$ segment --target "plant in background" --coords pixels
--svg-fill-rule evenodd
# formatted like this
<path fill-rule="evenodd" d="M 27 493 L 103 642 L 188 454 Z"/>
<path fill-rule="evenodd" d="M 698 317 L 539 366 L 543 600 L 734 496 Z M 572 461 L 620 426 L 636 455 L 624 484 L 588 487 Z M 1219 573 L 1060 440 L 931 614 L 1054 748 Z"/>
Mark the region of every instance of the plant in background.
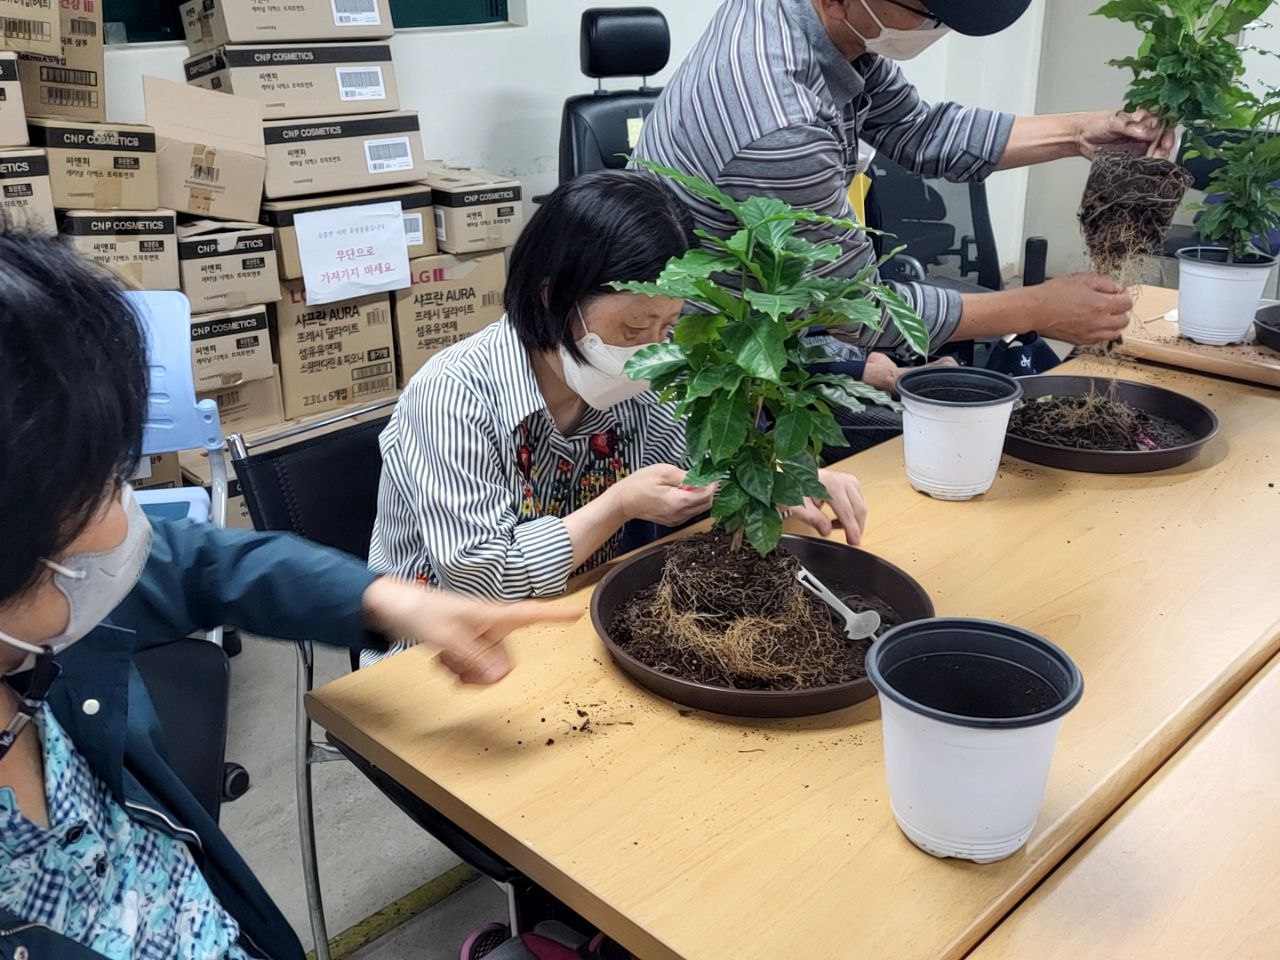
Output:
<path fill-rule="evenodd" d="M 819 370 L 829 355 L 801 339 L 808 328 L 832 326 L 882 328 L 885 315 L 922 357 L 928 353 L 928 332 L 922 320 L 896 291 L 875 281 L 879 264 L 873 262 L 853 278 L 813 277 L 812 272 L 841 255 L 839 245 L 819 246 L 795 234 L 800 223 L 821 222 L 849 229 L 864 229 L 858 224 L 794 208 L 775 198 L 755 197 L 739 202 L 703 180 L 646 161 L 643 166 L 678 183 L 733 215 L 742 227 L 727 240 L 697 231 L 715 249 L 697 248 L 670 262 L 654 283 L 615 283 L 618 290 L 690 300 L 706 306 L 706 312 L 688 315 L 677 324 L 673 339 L 641 350 L 626 366 L 630 377 L 649 380 L 665 402 L 674 403 L 687 428 L 688 485 L 719 483 L 712 514 L 718 526 L 732 536 L 735 551 L 744 539 L 762 556 L 775 550 L 783 530 L 779 507 L 800 505 L 805 497 L 826 498 L 827 492 L 817 476 L 822 448 L 845 443 L 833 411 L 838 407 L 861 411 L 864 401 L 893 404 L 886 395 L 852 378 Z M 732 285 L 716 281 L 729 273 L 737 279 Z"/>
<path fill-rule="evenodd" d="M 1183 125 L 1194 149 L 1203 149 L 1202 130 L 1239 126 L 1247 119 L 1247 97 L 1238 83 L 1245 67 L 1236 35 L 1265 12 L 1274 0 L 1110 0 L 1094 14 L 1134 25 L 1143 35 L 1136 55 L 1108 62 L 1133 72 L 1125 106 L 1130 110 L 1146 109 L 1158 119 L 1163 130 Z M 1095 157 L 1078 214 L 1093 268 L 1126 283 L 1134 278 L 1135 266 L 1162 249 L 1173 218 L 1192 177 L 1174 162 L 1154 157 L 1136 157 L 1120 150 L 1107 150 Z"/>
<path fill-rule="evenodd" d="M 1198 148 L 1201 153 L 1221 163 L 1211 175 L 1207 191 L 1211 200 L 1195 207 L 1201 212 L 1196 222 L 1197 234 L 1207 242 L 1227 248 L 1229 262 L 1260 256 L 1271 256 L 1269 234 L 1280 229 L 1280 91 L 1273 90 L 1251 103 L 1242 135 L 1230 135 L 1217 147 L 1203 145 Z"/>

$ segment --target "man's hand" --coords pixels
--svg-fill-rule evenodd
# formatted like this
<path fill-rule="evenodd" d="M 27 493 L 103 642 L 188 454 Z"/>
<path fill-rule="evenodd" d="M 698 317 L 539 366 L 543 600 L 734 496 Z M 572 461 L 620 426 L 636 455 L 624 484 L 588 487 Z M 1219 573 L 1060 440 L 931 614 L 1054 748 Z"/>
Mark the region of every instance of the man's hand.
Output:
<path fill-rule="evenodd" d="M 503 641 L 512 630 L 537 622 L 568 623 L 581 619 L 581 611 L 527 601 L 511 604 L 498 604 L 415 585 L 384 576 L 368 586 L 362 599 L 367 627 L 391 638 L 420 643 L 440 651 L 440 662 L 467 684 L 494 684 L 510 672 L 511 662 Z"/>
<path fill-rule="evenodd" d="M 1023 288 L 1020 292 L 1028 301 L 1024 325 L 1042 335 L 1078 345 L 1102 344 L 1117 339 L 1126 328 L 1133 303 L 1131 295 L 1109 278 L 1095 274 L 1076 274 L 1052 279 L 1040 285 Z"/>
<path fill-rule="evenodd" d="M 902 370 L 892 358 L 882 352 L 872 352 L 867 354 L 863 373 L 861 379 L 869 385 L 890 394 L 895 391 L 897 379 Z"/>
<path fill-rule="evenodd" d="M 1080 114 L 1080 123 L 1076 135 L 1077 148 L 1081 157 L 1092 160 L 1101 148 L 1119 149 L 1137 156 L 1150 155 L 1162 158 L 1168 158 L 1175 146 L 1175 130 L 1162 128 L 1158 119 L 1145 110 L 1139 110 L 1132 113 L 1103 111 Z"/>

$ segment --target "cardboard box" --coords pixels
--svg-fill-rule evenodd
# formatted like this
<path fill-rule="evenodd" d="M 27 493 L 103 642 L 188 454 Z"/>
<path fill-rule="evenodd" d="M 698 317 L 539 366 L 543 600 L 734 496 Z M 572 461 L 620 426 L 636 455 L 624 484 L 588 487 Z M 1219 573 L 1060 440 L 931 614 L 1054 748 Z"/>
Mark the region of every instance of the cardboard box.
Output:
<path fill-rule="evenodd" d="M 399 200 L 403 207 L 409 260 L 436 254 L 437 248 L 433 226 L 434 222 L 431 190 L 422 183 L 370 191 L 302 199 L 264 202 L 261 221 L 275 229 L 280 274 L 282 279 L 290 280 L 302 278 L 302 269 L 294 224 L 295 214 L 347 207 L 369 205 Z"/>
<path fill-rule="evenodd" d="M 384 42 L 351 44 L 227 46 L 186 60 L 185 71 L 188 83 L 219 92 L 243 96 L 262 102 L 266 119 L 302 118 L 338 114 L 357 114 L 398 111 L 399 99 L 390 45 Z"/>
<path fill-rule="evenodd" d="M 147 120 L 155 127 L 158 144 L 159 191 L 162 204 L 187 214 L 239 221 L 258 220 L 266 161 L 262 137 L 262 105 L 248 98 L 220 94 L 148 76 L 143 78 Z"/>
<path fill-rule="evenodd" d="M 445 254 L 415 260 L 410 263 L 412 286 L 395 294 L 395 327 L 399 384 L 402 389 L 431 356 L 500 319 L 503 314 L 503 295 L 506 279 L 505 255 L 498 251 L 461 257 Z"/>
<path fill-rule="evenodd" d="M 452 253 L 465 253 L 501 249 L 514 244 L 523 226 L 524 216 L 521 185 L 518 180 L 464 167 L 455 167 L 434 162 L 428 163 L 425 180 L 433 189 L 437 241 L 440 251 Z"/>
<path fill-rule="evenodd" d="M 266 380 L 275 376 L 275 367 L 272 361 L 270 322 L 267 307 L 260 304 L 244 308 L 194 316 L 191 322 L 192 364 L 197 392 L 223 391 L 257 380 Z"/>
<path fill-rule="evenodd" d="M 60 26 L 62 54 L 23 53 L 20 59 L 20 71 L 28 117 L 66 118 L 90 122 L 106 121 L 105 98 L 103 17 L 101 0 L 61 0 Z"/>
<path fill-rule="evenodd" d="M 280 365 L 285 415 L 291 419 L 359 403 L 370 402 L 396 394 L 393 336 L 389 295 L 382 294 L 308 308 L 302 283 L 289 281 L 283 285 L 283 298 L 276 306 L 276 352 Z"/>
<path fill-rule="evenodd" d="M 0 212 L 8 224 L 51 237 L 57 233 L 56 217 L 53 205 L 48 158 L 42 149 L 0 150 Z"/>
<path fill-rule="evenodd" d="M 250 530 L 254 529 L 247 507 L 240 483 L 236 477 L 229 456 L 223 451 L 222 456 L 226 465 L 228 495 L 226 521 L 226 528 Z M 203 450 L 180 451 L 178 458 L 183 485 L 203 487 L 212 499 L 212 479 L 207 452 Z"/>
<path fill-rule="evenodd" d="M 150 456 L 143 456 L 135 474 L 130 482 L 135 489 L 171 489 L 181 485 L 182 479 L 178 454 L 172 452 Z"/>
<path fill-rule="evenodd" d="M 22 87 L 20 80 L 18 54 L 0 50 L 0 147 L 26 146 L 29 142 L 25 108 Z"/>
<path fill-rule="evenodd" d="M 244 432 L 278 425 L 285 420 L 281 397 L 281 383 L 278 369 L 273 368 L 269 378 L 252 380 L 235 386 L 199 393 L 199 397 L 213 399 L 218 406 L 220 422 L 225 433 Z"/>
<path fill-rule="evenodd" d="M 179 283 L 175 212 L 161 209 L 149 211 L 122 211 L 107 213 L 89 210 L 68 211 L 63 217 L 61 231 L 72 247 L 113 273 L 127 286 L 145 290 L 177 290 Z"/>
<path fill-rule="evenodd" d="M 232 309 L 275 301 L 281 296 L 273 230 L 269 227 L 250 223 L 199 221 L 178 228 L 178 254 L 182 289 L 190 302 L 193 314 Z"/>
<path fill-rule="evenodd" d="M 58 4 L 53 0 L 0 0 L 0 48 L 57 57 L 62 55 L 61 32 L 61 20 Z"/>
<path fill-rule="evenodd" d="M 39 119 L 30 121 L 32 142 L 47 151 L 54 207 L 58 209 L 117 210 L 153 210 L 160 207 L 157 190 L 156 137 L 152 127 L 139 125 L 86 123 L 76 121 Z"/>
<path fill-rule="evenodd" d="M 334 116 L 306 120 L 268 121 L 264 126 L 267 159 L 265 193 L 268 198 L 277 199 L 316 193 L 358 190 L 364 188 L 412 182 L 421 179 L 424 163 L 418 116 L 413 110 L 371 117 Z"/>
<path fill-rule="evenodd" d="M 289 43 L 301 41 L 343 41 L 387 39 L 394 31 L 388 0 L 191 0 L 180 7 L 187 44 L 194 55 L 228 44 L 259 43 Z"/>

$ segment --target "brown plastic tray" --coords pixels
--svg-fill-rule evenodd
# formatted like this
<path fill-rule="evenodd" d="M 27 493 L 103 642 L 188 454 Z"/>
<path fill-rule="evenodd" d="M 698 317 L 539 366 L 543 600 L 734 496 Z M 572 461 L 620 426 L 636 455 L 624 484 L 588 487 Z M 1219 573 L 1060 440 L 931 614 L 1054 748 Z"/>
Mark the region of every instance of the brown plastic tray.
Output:
<path fill-rule="evenodd" d="M 741 690 L 689 681 L 666 674 L 632 657 L 613 642 L 607 629 L 620 605 L 635 592 L 658 581 L 668 544 L 657 544 L 618 562 L 595 589 L 591 602 L 592 623 L 617 665 L 639 685 L 671 701 L 700 710 L 742 717 L 767 718 L 808 716 L 845 708 L 876 694 L 867 678 L 827 686 L 795 691 Z M 857 593 L 876 597 L 894 609 L 906 622 L 934 616 L 932 601 L 922 587 L 901 569 L 865 551 L 832 541 L 786 534 L 781 545 L 841 598 Z"/>
<path fill-rule="evenodd" d="M 1096 377 L 1047 375 L 1022 378 L 1024 403 L 1043 396 L 1068 396 L 1087 395 L 1090 391 L 1107 392 L 1115 383 L 1117 398 L 1140 410 L 1163 417 L 1180 425 L 1195 438 L 1192 442 L 1174 447 L 1149 451 L 1090 451 L 1049 444 L 1007 434 L 1004 451 L 1014 457 L 1047 466 L 1082 472 L 1121 474 L 1151 472 L 1175 467 L 1193 460 L 1206 443 L 1218 432 L 1219 422 L 1212 410 L 1195 400 L 1170 390 L 1136 382 Z"/>

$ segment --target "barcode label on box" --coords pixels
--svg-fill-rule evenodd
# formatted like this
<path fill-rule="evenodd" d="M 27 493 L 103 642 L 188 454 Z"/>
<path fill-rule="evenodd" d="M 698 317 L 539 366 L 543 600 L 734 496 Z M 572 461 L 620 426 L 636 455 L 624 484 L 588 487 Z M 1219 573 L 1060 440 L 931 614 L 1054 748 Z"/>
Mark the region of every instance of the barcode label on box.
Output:
<path fill-rule="evenodd" d="M 40 82 L 89 87 L 96 87 L 98 82 L 98 75 L 96 71 L 90 71 L 71 69 L 63 67 L 40 66 Z"/>
<path fill-rule="evenodd" d="M 336 71 L 339 88 L 340 99 L 344 101 L 363 100 L 386 100 L 386 92 L 381 68 L 376 66 L 355 68 L 337 67 Z"/>
<path fill-rule="evenodd" d="M 81 19 L 74 19 L 70 21 L 70 35 L 80 37 L 96 37 L 98 32 L 95 20 Z"/>
<path fill-rule="evenodd" d="M 365 141 L 365 148 L 368 172 L 372 174 L 412 170 L 414 163 L 409 138 L 401 137 L 388 139 Z"/>
<path fill-rule="evenodd" d="M 193 163 L 191 170 L 191 179 L 204 183 L 213 184 L 217 184 L 220 179 L 220 169 L 216 167 L 197 163 Z"/>
<path fill-rule="evenodd" d="M 419 213 L 404 215 L 404 230 L 408 246 L 421 246 L 424 241 L 424 230 L 423 215 Z"/>
<path fill-rule="evenodd" d="M 334 22 L 336 26 L 377 26 L 382 25 L 377 0 L 332 0 Z"/>
<path fill-rule="evenodd" d="M 496 291 L 486 291 L 482 297 L 482 306 L 486 308 L 500 304 L 503 299 L 503 293 Z"/>
<path fill-rule="evenodd" d="M 41 101 L 44 105 L 96 109 L 98 105 L 98 96 L 96 90 L 85 90 L 63 87 L 42 87 L 40 91 Z"/>
<path fill-rule="evenodd" d="M 446 234 L 444 211 L 438 208 L 434 210 L 434 217 L 436 229 L 437 241 L 443 241 L 447 239 Z"/>
<path fill-rule="evenodd" d="M 23 40 L 43 42 L 51 41 L 51 34 L 50 25 L 44 21 L 7 17 L 0 17 L 0 36 L 12 40 Z"/>

